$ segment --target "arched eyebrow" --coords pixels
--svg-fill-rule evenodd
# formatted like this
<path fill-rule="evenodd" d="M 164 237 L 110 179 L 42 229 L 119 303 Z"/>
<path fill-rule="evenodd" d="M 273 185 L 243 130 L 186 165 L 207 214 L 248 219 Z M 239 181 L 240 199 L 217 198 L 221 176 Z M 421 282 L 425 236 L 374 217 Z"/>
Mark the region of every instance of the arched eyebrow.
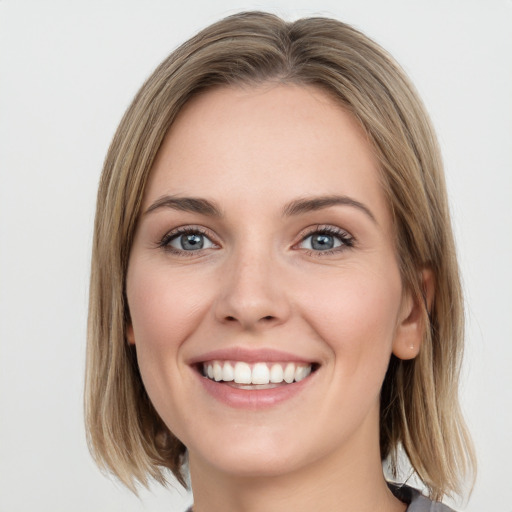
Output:
<path fill-rule="evenodd" d="M 328 196 L 308 197 L 295 200 L 286 205 L 283 210 L 283 216 L 293 216 L 302 214 L 307 212 L 319 210 L 338 205 L 350 206 L 361 210 L 366 215 L 376 224 L 378 224 L 375 217 L 369 208 L 362 203 L 352 198 L 345 196 L 330 195 Z"/>
<path fill-rule="evenodd" d="M 145 215 L 161 208 L 169 208 L 193 213 L 197 213 L 208 216 L 215 217 L 223 217 L 220 209 L 214 202 L 201 198 L 188 197 L 170 196 L 162 196 L 153 203 L 144 213 Z"/>
<path fill-rule="evenodd" d="M 286 217 L 298 215 L 312 211 L 315 211 L 338 205 L 350 206 L 359 209 L 364 213 L 376 224 L 378 224 L 375 217 L 369 208 L 362 203 L 347 196 L 322 196 L 296 199 L 285 205 L 282 211 L 282 215 Z M 202 198 L 171 196 L 166 195 L 159 198 L 144 212 L 145 215 L 161 208 L 169 208 L 208 216 L 221 218 L 223 216 L 220 208 L 212 201 Z"/>

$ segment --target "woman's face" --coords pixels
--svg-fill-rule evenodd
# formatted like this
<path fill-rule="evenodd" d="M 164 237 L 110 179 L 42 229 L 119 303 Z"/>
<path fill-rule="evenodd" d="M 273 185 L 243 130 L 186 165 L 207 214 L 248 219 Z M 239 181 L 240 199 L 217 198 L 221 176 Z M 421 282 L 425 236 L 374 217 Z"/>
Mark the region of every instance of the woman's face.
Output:
<path fill-rule="evenodd" d="M 132 323 L 128 328 L 128 341 L 135 344 L 142 378 L 153 405 L 173 433 L 188 447 L 191 465 L 242 475 L 276 475 L 306 467 L 324 459 L 375 457 L 378 447 L 379 393 L 392 351 L 402 359 L 416 356 L 419 345 L 411 320 L 415 306 L 403 290 L 396 259 L 391 217 L 379 180 L 377 164 L 366 138 L 353 117 L 318 88 L 276 84 L 249 88 L 218 88 L 195 98 L 185 106 L 165 138 L 149 180 L 129 262 L 127 294 Z"/>

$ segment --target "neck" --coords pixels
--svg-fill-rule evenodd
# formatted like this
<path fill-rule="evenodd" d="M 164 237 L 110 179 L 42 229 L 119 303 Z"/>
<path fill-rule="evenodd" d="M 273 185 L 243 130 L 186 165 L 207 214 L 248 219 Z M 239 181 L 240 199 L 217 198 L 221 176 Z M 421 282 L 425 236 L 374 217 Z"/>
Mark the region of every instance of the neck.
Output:
<path fill-rule="evenodd" d="M 356 443 L 337 451 L 325 455 L 307 466 L 291 472 L 261 476 L 256 475 L 242 476 L 220 471 L 190 453 L 190 468 L 194 500 L 193 512 L 224 512 L 229 509 L 239 512 L 254 512 L 264 510 L 268 512 L 281 512 L 286 509 L 296 512 L 330 512 L 334 511 L 369 512 L 405 512 L 406 505 L 394 497 L 388 488 L 383 475 L 378 442 L 373 446 L 365 445 L 363 449 Z"/>

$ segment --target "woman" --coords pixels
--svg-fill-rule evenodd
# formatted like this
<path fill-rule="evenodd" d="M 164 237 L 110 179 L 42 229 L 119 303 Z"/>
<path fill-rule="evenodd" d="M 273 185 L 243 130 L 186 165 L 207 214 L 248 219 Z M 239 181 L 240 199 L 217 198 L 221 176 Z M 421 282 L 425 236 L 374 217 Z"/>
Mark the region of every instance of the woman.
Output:
<path fill-rule="evenodd" d="M 439 151 L 425 109 L 402 71 L 382 49 L 359 32 L 335 20 L 313 18 L 287 23 L 267 13 L 242 13 L 213 24 L 174 52 L 144 84 L 122 121 L 107 156 L 98 194 L 91 281 L 86 409 L 90 446 L 99 465 L 112 471 L 130 488 L 150 477 L 164 483 L 166 467 L 184 484 L 183 464 L 188 460 L 195 512 L 223 510 L 368 510 L 397 511 L 446 510 L 407 486 L 387 483 L 381 465 L 387 460 L 395 479 L 402 468 L 400 449 L 434 501 L 462 490 L 463 478 L 474 466 L 471 446 L 458 405 L 457 386 L 463 339 L 462 300 Z"/>

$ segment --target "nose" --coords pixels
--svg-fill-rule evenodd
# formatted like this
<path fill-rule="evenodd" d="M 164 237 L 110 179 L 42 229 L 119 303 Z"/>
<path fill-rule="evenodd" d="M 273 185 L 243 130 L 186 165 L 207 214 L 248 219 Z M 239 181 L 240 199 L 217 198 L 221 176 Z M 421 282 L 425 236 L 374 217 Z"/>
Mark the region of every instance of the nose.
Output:
<path fill-rule="evenodd" d="M 290 305 L 287 298 L 282 269 L 278 268 L 276 261 L 268 250 L 249 254 L 245 251 L 241 254 L 235 255 L 226 262 L 226 270 L 221 278 L 221 284 L 214 309 L 216 318 L 220 323 L 237 325 L 245 330 L 261 330 L 284 323 L 290 317 Z"/>

